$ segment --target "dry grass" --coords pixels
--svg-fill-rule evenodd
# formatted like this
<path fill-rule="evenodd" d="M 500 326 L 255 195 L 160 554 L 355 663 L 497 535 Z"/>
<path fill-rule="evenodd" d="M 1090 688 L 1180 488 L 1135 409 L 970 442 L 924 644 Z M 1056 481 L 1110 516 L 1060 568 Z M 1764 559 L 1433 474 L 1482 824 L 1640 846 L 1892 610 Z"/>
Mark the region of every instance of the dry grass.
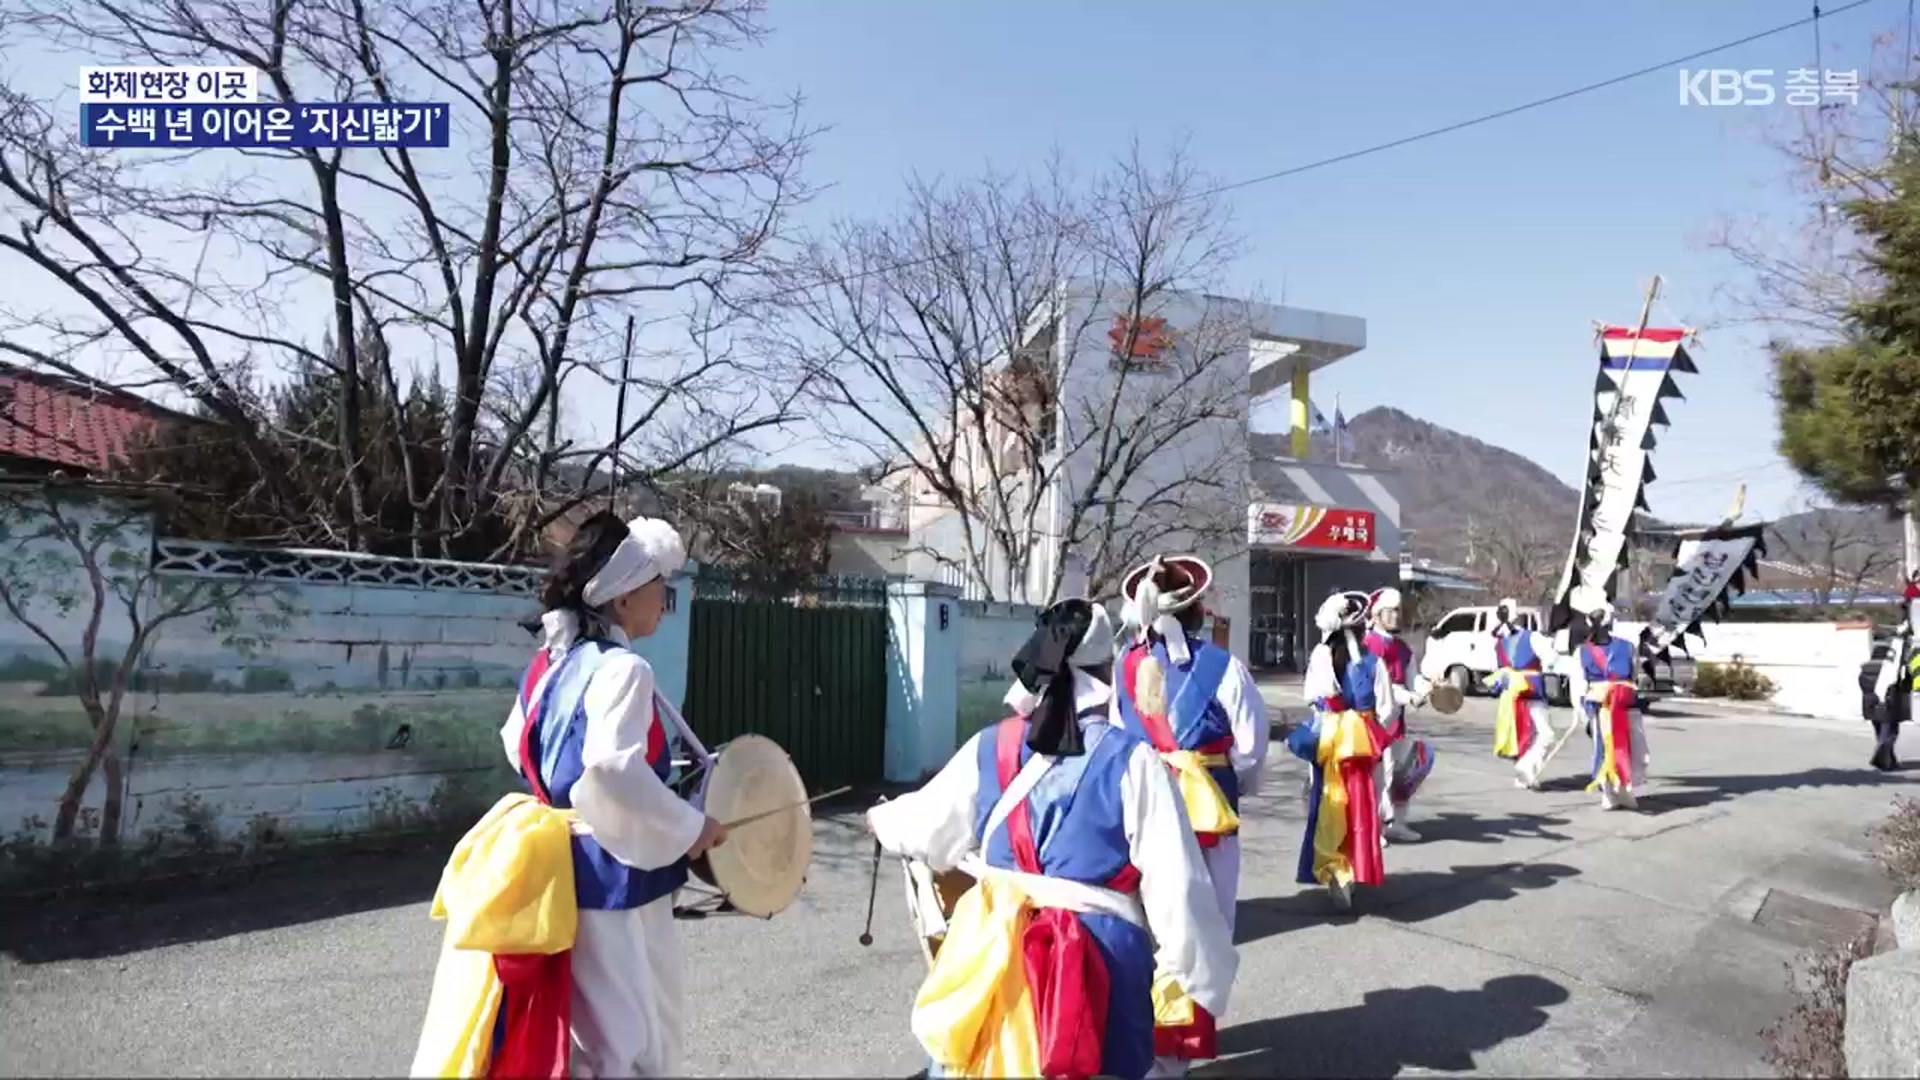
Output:
<path fill-rule="evenodd" d="M 1700 697 L 1715 697 L 1746 701 L 1767 700 L 1775 692 L 1776 686 L 1767 676 L 1737 658 L 1730 663 L 1703 662 L 1697 665 L 1695 680 L 1691 688 L 1693 695 Z"/>
<path fill-rule="evenodd" d="M 1876 829 L 1877 856 L 1892 880 L 1903 890 L 1920 889 L 1920 800 L 1900 796 L 1896 801 L 1894 813 Z"/>
<path fill-rule="evenodd" d="M 1852 964 L 1873 954 L 1873 934 L 1869 931 L 1843 946 L 1815 952 L 1809 956 L 1804 980 L 1795 978 L 1791 964 L 1788 971 L 1800 1000 L 1789 1015 L 1761 1033 L 1769 1044 L 1765 1059 L 1781 1076 L 1793 1080 L 1843 1080 L 1848 1076 L 1844 1050 L 1847 980 Z"/>

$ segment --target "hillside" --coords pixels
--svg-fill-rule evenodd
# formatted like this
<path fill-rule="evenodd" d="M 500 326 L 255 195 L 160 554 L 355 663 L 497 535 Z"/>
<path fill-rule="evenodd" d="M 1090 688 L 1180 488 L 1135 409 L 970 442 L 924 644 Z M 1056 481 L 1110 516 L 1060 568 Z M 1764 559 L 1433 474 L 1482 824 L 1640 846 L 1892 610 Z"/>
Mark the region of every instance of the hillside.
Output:
<path fill-rule="evenodd" d="M 1547 470 L 1519 454 L 1385 406 L 1365 410 L 1348 421 L 1356 453 L 1350 459 L 1358 464 L 1397 471 L 1404 528 L 1419 530 L 1414 539 L 1415 553 L 1446 563 L 1465 563 L 1472 550 L 1489 543 L 1508 544 L 1524 539 L 1511 534 L 1522 532 L 1527 545 L 1548 545 L 1564 559 L 1578 511 L 1579 493 Z"/>

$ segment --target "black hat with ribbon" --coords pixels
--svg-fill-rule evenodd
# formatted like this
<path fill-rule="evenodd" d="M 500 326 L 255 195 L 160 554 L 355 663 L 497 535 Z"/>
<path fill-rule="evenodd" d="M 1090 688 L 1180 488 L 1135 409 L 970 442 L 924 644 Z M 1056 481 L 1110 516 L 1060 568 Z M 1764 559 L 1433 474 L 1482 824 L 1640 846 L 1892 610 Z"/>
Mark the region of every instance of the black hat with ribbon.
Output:
<path fill-rule="evenodd" d="M 1040 613 L 1034 632 L 1011 661 L 1019 685 L 1009 695 L 1009 702 L 1029 715 L 1030 729 L 1027 744 L 1034 752 L 1054 756 L 1076 756 L 1086 752 L 1076 711 L 1073 669 L 1096 667 L 1111 660 L 1112 632 L 1105 608 L 1078 597 L 1058 602 Z"/>

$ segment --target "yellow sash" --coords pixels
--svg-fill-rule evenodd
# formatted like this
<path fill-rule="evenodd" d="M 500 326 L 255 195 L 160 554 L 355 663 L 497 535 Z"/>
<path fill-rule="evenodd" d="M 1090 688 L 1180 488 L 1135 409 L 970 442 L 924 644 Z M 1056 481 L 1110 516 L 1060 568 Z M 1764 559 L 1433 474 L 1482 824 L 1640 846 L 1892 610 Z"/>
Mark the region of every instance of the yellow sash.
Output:
<path fill-rule="evenodd" d="M 1161 973 L 1156 975 L 1152 988 L 1152 995 L 1155 1017 L 1155 1027 L 1182 1027 L 1194 1022 L 1194 1004 L 1182 983 L 1170 973 Z"/>
<path fill-rule="evenodd" d="M 414 1077 L 478 1077 L 486 1074 L 501 991 L 492 960 L 495 954 L 551 954 L 568 950 L 574 944 L 578 915 L 573 872 L 570 823 L 574 813 L 544 806 L 527 794 L 504 796 L 458 843 L 443 873 L 430 915 L 448 924 L 426 1016 L 410 1075 Z"/>
<path fill-rule="evenodd" d="M 1347 883 L 1353 879 L 1352 861 L 1342 849 L 1348 833 L 1348 796 L 1338 768 L 1343 761 L 1379 756 L 1360 713 L 1350 710 L 1322 715 L 1317 761 L 1322 771 L 1321 799 L 1312 842 L 1314 854 L 1313 872 L 1316 880 L 1324 884 L 1333 881 Z"/>
<path fill-rule="evenodd" d="M 1188 813 L 1190 823 L 1196 834 L 1232 834 L 1239 828 L 1239 820 L 1226 795 L 1209 769 L 1229 766 L 1229 758 L 1224 754 L 1182 750 L 1163 753 L 1162 757 L 1175 772 L 1175 779 Z"/>
<path fill-rule="evenodd" d="M 1483 682 L 1486 689 L 1500 691 L 1496 714 L 1495 751 L 1497 756 L 1511 758 L 1519 756 L 1518 711 L 1520 698 L 1532 692 L 1526 678 L 1540 672 L 1523 669 L 1505 668 L 1490 675 Z"/>
<path fill-rule="evenodd" d="M 1025 976 L 1022 941 L 1035 909 L 1031 898 L 1014 882 L 989 877 L 968 890 L 956 904 L 943 944 L 917 996 L 910 1026 L 926 1052 L 948 1075 L 963 1077 L 1031 1077 L 1040 1075 L 1039 1042 L 1032 998 Z"/>

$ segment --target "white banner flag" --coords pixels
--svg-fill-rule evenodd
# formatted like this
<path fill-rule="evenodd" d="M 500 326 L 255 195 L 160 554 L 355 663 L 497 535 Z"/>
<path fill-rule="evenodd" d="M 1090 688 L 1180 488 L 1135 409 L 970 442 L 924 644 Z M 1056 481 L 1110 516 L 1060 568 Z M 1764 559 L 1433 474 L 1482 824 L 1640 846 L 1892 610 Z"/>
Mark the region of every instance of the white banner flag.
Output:
<path fill-rule="evenodd" d="M 1697 371 L 1683 346 L 1686 330 L 1608 328 L 1603 330 L 1582 508 L 1574 540 L 1557 592 L 1551 628 L 1557 630 L 1568 624 L 1567 600 L 1576 584 L 1605 590 L 1616 571 L 1623 567 L 1627 538 L 1635 510 L 1645 510 L 1644 486 L 1654 478 L 1650 457 L 1656 441 L 1654 429 L 1668 424 L 1662 401 L 1680 396 L 1671 375 Z"/>
<path fill-rule="evenodd" d="M 1701 635 L 1701 620 L 1724 612 L 1733 590 L 1744 591 L 1746 577 L 1754 572 L 1759 557 L 1765 554 L 1764 523 L 1740 528 L 1710 530 L 1680 539 L 1674 574 L 1662 594 L 1652 624 L 1654 650 L 1667 647 L 1685 634 Z"/>

